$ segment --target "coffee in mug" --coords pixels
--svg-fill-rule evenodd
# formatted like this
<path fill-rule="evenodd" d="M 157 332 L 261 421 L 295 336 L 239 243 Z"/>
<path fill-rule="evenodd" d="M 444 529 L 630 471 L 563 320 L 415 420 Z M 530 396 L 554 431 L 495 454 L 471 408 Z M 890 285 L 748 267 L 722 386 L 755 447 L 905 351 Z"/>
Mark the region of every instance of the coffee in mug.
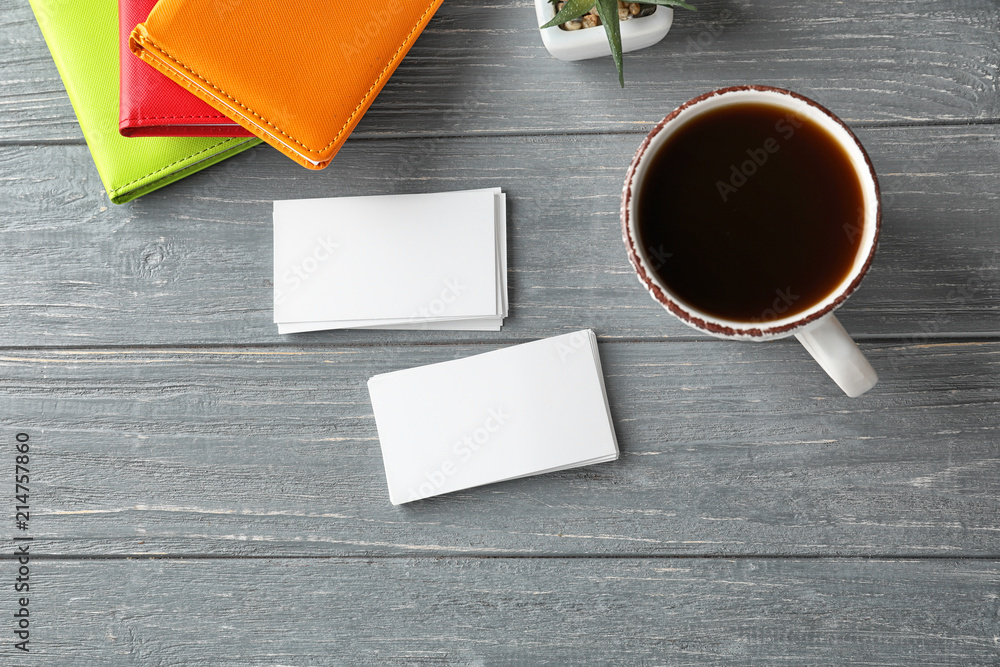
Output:
<path fill-rule="evenodd" d="M 728 319 L 762 323 L 803 312 L 835 290 L 850 272 L 862 238 L 858 228 L 863 204 L 862 186 L 846 152 L 823 127 L 801 114 L 775 104 L 748 102 L 718 107 L 682 125 L 652 155 L 637 200 L 639 243 L 662 258 L 652 269 L 674 295 L 698 309 Z"/>
<path fill-rule="evenodd" d="M 630 262 L 651 296 L 689 326 L 717 337 L 759 342 L 794 335 L 846 394 L 858 397 L 875 385 L 879 377 L 832 313 L 858 288 L 873 259 L 881 224 L 881 204 L 877 177 L 867 153 L 850 129 L 827 109 L 806 97 L 778 88 L 748 85 L 712 91 L 685 103 L 666 116 L 642 142 L 626 174 L 621 207 L 623 237 Z"/>

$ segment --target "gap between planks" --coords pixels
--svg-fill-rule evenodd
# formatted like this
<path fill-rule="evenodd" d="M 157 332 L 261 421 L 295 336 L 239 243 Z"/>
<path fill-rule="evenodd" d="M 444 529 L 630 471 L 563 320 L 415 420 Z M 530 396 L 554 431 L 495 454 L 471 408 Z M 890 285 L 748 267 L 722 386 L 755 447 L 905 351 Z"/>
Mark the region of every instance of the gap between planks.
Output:
<path fill-rule="evenodd" d="M 293 339 L 274 343 L 253 343 L 243 344 L 236 342 L 162 345 L 157 344 L 56 346 L 0 346 L 0 354 L 34 351 L 47 354 L 102 354 L 152 352 L 196 355 L 203 351 L 218 354 L 238 355 L 253 351 L 277 356 L 306 354 L 311 351 L 338 348 L 355 348 L 360 349 L 394 347 L 400 348 L 437 347 L 491 347 L 521 344 L 544 338 L 528 336 L 521 338 L 500 338 L 476 340 L 411 341 L 407 340 L 362 342 L 358 341 L 300 343 Z M 932 347 L 989 345 L 996 342 L 1000 336 L 999 332 L 958 333 L 870 334 L 852 335 L 853 340 L 864 342 L 897 343 L 921 349 Z M 604 336 L 598 333 L 598 342 L 604 345 L 620 344 L 715 343 L 726 340 L 707 336 L 645 337 L 620 338 Z M 791 340 L 787 337 L 779 340 Z"/>
<path fill-rule="evenodd" d="M 171 554 L 117 554 L 101 555 L 97 554 L 63 555 L 31 553 L 32 560 L 58 561 L 191 560 L 331 560 L 357 561 L 398 560 L 535 560 L 653 560 L 676 561 L 712 560 L 733 561 L 802 561 L 806 560 L 839 562 L 864 561 L 922 562 L 927 561 L 1000 561 L 1000 554 L 956 555 L 933 554 L 922 555 L 882 553 L 858 555 L 844 555 L 817 553 L 807 554 L 637 554 L 630 553 L 612 554 L 572 553 L 560 554 L 502 554 L 449 552 L 439 554 L 305 555 L 285 555 Z M 0 562 L 17 560 L 18 556 L 10 554 L 0 554 Z"/>
<path fill-rule="evenodd" d="M 548 130 L 495 131 L 485 130 L 477 132 L 453 133 L 432 132 L 426 133 L 357 133 L 350 136 L 350 141 L 388 141 L 440 139 L 509 138 L 527 137 L 590 136 L 642 136 L 648 133 L 649 129 L 615 130 L 582 128 L 577 130 L 566 131 Z M 986 119 L 970 119 L 956 120 L 892 121 L 877 121 L 853 123 L 846 121 L 852 129 L 911 129 L 982 126 L 993 126 L 1000 125 L 1000 118 Z M 0 147 L 57 146 L 86 146 L 84 139 L 42 139 L 40 140 L 0 140 Z"/>

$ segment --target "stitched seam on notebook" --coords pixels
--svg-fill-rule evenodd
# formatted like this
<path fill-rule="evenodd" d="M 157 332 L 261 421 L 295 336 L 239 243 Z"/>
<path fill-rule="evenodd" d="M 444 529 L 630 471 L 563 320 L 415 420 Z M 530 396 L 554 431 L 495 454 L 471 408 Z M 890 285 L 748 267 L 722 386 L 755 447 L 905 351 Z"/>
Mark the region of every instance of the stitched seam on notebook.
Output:
<path fill-rule="evenodd" d="M 148 36 L 136 35 L 140 43 L 151 46 L 163 56 L 172 61 L 192 75 L 196 77 L 237 105 L 265 123 L 282 135 L 311 153 L 321 153 L 337 143 L 378 85 L 393 62 L 410 40 L 418 28 L 437 1 L 432 0 L 397 50 L 391 57 L 335 137 L 327 145 L 320 149 L 312 149 L 265 118 L 248 107 L 203 76 L 198 73 L 170 54 Z"/>
<path fill-rule="evenodd" d="M 151 117 L 147 116 L 131 117 L 124 119 L 127 121 L 164 120 L 197 119 L 212 119 L 229 120 L 231 124 L 236 124 L 225 116 L 220 114 L 214 115 L 179 116 L 171 116 Z"/>
<path fill-rule="evenodd" d="M 175 166 L 212 150 L 224 144 L 232 142 L 237 140 L 231 139 L 227 139 L 206 148 L 201 151 L 189 155 L 165 166 L 158 170 L 144 175 L 130 182 L 120 186 L 110 193 L 113 197 L 124 189 L 129 187 L 149 177 L 154 176 Z M 241 140 L 236 144 L 242 143 L 246 140 Z"/>

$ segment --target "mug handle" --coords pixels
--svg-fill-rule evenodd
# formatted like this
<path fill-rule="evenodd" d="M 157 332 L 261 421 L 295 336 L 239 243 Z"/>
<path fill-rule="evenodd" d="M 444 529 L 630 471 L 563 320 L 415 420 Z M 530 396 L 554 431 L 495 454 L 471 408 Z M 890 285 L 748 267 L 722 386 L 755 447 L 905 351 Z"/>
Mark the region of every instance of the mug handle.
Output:
<path fill-rule="evenodd" d="M 878 381 L 877 373 L 858 348 L 856 344 L 833 314 L 828 314 L 794 334 L 811 355 L 846 394 L 853 398 L 860 396 L 872 388 Z"/>

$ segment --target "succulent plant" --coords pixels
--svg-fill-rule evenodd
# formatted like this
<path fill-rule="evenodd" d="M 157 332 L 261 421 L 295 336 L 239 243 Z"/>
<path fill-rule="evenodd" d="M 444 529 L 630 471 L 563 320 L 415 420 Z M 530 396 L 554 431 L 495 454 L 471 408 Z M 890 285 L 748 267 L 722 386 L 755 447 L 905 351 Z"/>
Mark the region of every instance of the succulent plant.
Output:
<path fill-rule="evenodd" d="M 578 18 L 587 14 L 596 7 L 598 16 L 605 29 L 606 34 L 617 70 L 620 84 L 624 88 L 623 64 L 620 28 L 620 20 L 618 10 L 618 0 L 565 0 L 563 6 L 550 21 L 541 26 L 542 29 L 557 26 Z M 670 7 L 678 7 L 694 11 L 697 8 L 682 0 L 636 0 L 639 5 L 654 5 Z M 554 5 L 564 0 L 550 0 Z"/>

